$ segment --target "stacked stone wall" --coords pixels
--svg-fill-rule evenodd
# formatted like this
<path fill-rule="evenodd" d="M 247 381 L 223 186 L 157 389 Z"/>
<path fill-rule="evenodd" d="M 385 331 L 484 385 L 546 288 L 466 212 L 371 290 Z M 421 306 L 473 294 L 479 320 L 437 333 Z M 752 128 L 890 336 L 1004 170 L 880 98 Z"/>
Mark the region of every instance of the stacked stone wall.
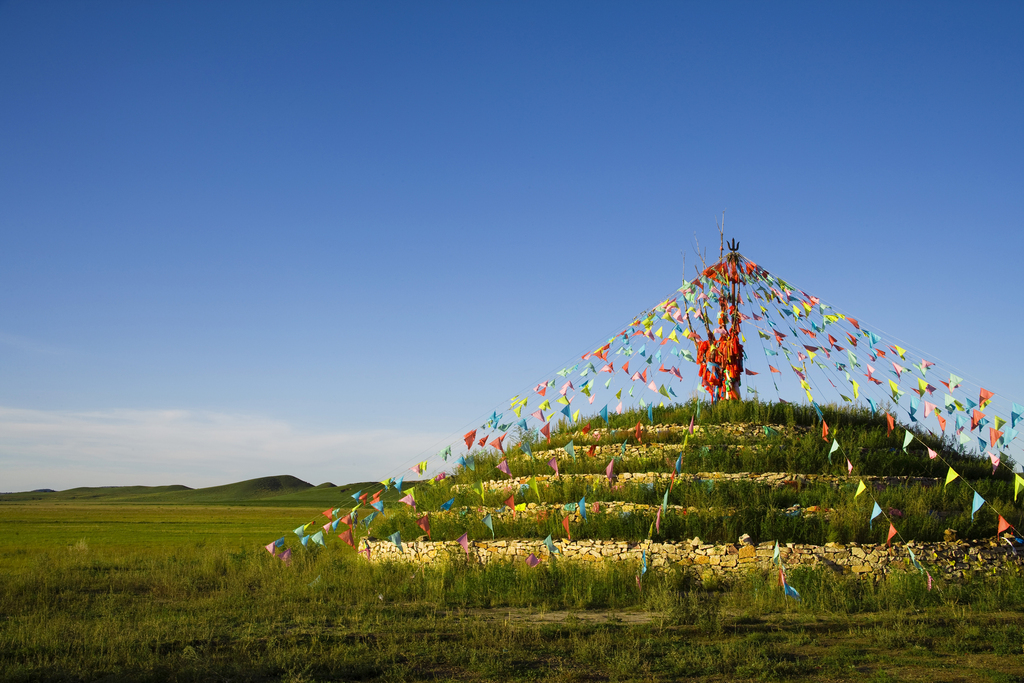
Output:
<path fill-rule="evenodd" d="M 697 538 L 687 541 L 658 543 L 649 541 L 634 543 L 623 541 L 587 539 L 555 542 L 557 561 L 590 562 L 631 561 L 639 565 L 642 553 L 646 553 L 648 567 L 655 571 L 666 571 L 676 567 L 692 570 L 699 579 L 711 576 L 730 578 L 747 571 L 772 569 L 774 543 L 748 544 L 706 544 Z M 543 561 L 551 559 L 547 548 L 541 540 L 502 540 L 470 542 L 467 554 L 457 541 L 416 541 L 403 543 L 401 550 L 389 541 L 369 541 L 371 561 L 401 561 L 413 563 L 524 561 L 532 553 Z M 780 546 L 780 557 L 786 567 L 805 566 L 824 566 L 840 574 L 849 574 L 871 578 L 879 578 L 893 571 L 912 571 L 906 546 L 887 547 L 883 544 L 828 544 L 821 546 L 788 543 Z M 908 543 L 933 575 L 959 580 L 974 572 L 989 572 L 1022 566 L 1022 560 L 1009 545 L 991 541 Z"/>

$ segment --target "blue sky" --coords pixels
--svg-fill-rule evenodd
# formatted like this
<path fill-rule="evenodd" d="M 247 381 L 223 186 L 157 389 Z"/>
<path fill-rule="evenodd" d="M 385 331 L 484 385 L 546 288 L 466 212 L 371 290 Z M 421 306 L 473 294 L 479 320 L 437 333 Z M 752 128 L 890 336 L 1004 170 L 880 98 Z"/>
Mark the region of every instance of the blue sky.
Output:
<path fill-rule="evenodd" d="M 7 3 L 0 4 L 0 464 L 3 490 L 114 484 L 213 484 L 278 473 L 337 483 L 388 474 L 434 448 L 607 337 L 680 285 L 683 252 L 692 273 L 694 236 L 714 247 L 720 211 L 744 254 L 779 276 L 955 366 L 1019 403 L 1024 396 L 1019 343 L 1024 169 L 1024 8 L 1018 3 L 310 3 Z"/>

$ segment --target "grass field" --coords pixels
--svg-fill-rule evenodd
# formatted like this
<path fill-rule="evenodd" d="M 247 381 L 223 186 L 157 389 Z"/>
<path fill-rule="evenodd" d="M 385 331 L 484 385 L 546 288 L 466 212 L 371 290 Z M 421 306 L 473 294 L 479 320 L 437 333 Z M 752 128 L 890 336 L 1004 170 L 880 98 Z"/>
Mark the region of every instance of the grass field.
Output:
<path fill-rule="evenodd" d="M 435 681 L 772 680 L 841 681 L 1024 681 L 1024 570 L 978 571 L 963 583 L 946 582 L 938 571 L 931 591 L 920 574 L 893 573 L 878 581 L 836 575 L 826 568 L 790 567 L 787 580 L 802 596 L 800 603 L 784 596 L 774 575 L 755 571 L 729 583 L 714 577 L 699 582 L 683 568 L 647 574 L 637 586 L 638 563 L 577 564 L 549 558 L 532 570 L 524 562 L 454 563 L 425 566 L 366 561 L 333 534 L 305 548 L 291 530 L 308 522 L 310 534 L 326 521 L 320 510 L 353 506 L 352 493 L 380 491 L 377 482 L 316 486 L 285 475 L 196 490 L 180 486 L 76 489 L 53 493 L 0 494 L 0 525 L 7 541 L 0 559 L 0 680 L 121 681 Z M 433 540 L 490 539 L 482 518 L 490 512 L 496 538 L 563 538 L 562 519 L 571 520 L 573 538 L 689 539 L 732 543 L 744 532 L 756 542 L 884 541 L 886 525 L 868 522 L 874 500 L 889 510 L 908 539 L 939 540 L 949 528 L 964 538 L 993 538 L 998 510 L 1015 528 L 1024 526 L 1024 500 L 1016 500 L 1010 472 L 927 433 L 904 452 L 902 432 L 889 433 L 881 417 L 854 408 L 821 407 L 860 475 L 900 475 L 926 478 L 874 485 L 868 495 L 854 496 L 855 479 L 772 486 L 759 483 L 715 481 L 707 474 L 750 471 L 845 475 L 845 458 L 831 461 L 811 408 L 746 401 L 707 406 L 690 403 L 653 411 L 656 423 L 685 425 L 695 416 L 701 429 L 689 437 L 680 430 L 653 430 L 637 440 L 633 427 L 648 415 L 635 413 L 561 426 L 549 443 L 523 432 L 504 454 L 475 452 L 443 482 L 406 482 L 403 494 L 415 488 L 417 510 L 399 502 L 394 488 L 383 495 L 387 511 L 371 522 L 365 505 L 353 534 L 383 538 L 397 530 L 406 541 L 423 535 L 416 518 L 429 513 Z M 549 475 L 548 459 L 557 457 L 562 475 L 602 474 L 612 456 L 618 473 L 702 472 L 697 481 L 618 484 L 598 478 L 546 478 L 535 490 L 520 483 L 480 494 L 481 482 L 509 480 L 495 468 L 504 456 L 514 477 Z M 649 506 L 626 515 L 608 505 L 581 522 L 573 506 L 583 496 L 587 503 L 625 501 Z M 284 535 L 294 554 L 290 566 L 267 553 L 262 546 Z M 510 493 L 518 504 L 547 506 L 517 514 L 501 513 Z M 680 505 L 653 529 L 653 506 Z M 815 518 L 783 513 L 797 504 L 822 510 Z M 949 462 L 961 476 L 947 487 L 938 484 Z M 975 489 L 991 504 L 972 515 L 971 498 Z M 516 444 L 532 440 L 534 459 Z M 942 453 L 942 461 L 927 458 L 927 447 Z M 601 458 L 584 455 L 591 445 L 601 449 Z M 743 428 L 741 436 L 718 427 Z M 564 449 L 572 439 L 578 454 Z"/>
<path fill-rule="evenodd" d="M 805 597 L 801 604 L 784 598 L 770 576 L 754 575 L 733 585 L 694 585 L 684 574 L 646 575 L 642 591 L 635 584 L 636 567 L 547 564 L 532 570 L 522 565 L 455 566 L 414 569 L 407 565 L 370 564 L 343 546 L 299 554 L 289 568 L 259 547 L 295 522 L 295 508 L 271 507 L 8 503 L 0 506 L 0 521 L 10 542 L 0 561 L 0 677 L 4 680 L 211 680 L 531 680 L 562 681 L 703 679 L 707 680 L 1024 681 L 1024 577 L 1015 574 L 927 591 L 917 575 L 897 575 L 877 584 L 794 568 L 789 579 Z"/>

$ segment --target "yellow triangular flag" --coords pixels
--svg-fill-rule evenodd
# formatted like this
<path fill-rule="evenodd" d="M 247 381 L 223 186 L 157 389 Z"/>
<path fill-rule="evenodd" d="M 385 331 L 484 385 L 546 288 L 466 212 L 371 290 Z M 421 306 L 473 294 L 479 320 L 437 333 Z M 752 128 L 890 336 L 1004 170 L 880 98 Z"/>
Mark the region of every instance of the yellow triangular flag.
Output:
<path fill-rule="evenodd" d="M 905 352 L 907 351 L 898 345 L 893 347 L 897 352 L 900 357 L 905 360 Z"/>
<path fill-rule="evenodd" d="M 856 490 L 855 498 L 857 497 L 866 490 L 866 487 L 862 480 L 861 480 L 858 485 L 857 492 Z"/>
<path fill-rule="evenodd" d="M 1019 474 L 1015 474 L 1014 489 L 1015 487 L 1014 499 L 1016 503 L 1018 493 L 1024 488 L 1024 480 Z"/>
<path fill-rule="evenodd" d="M 949 471 L 947 473 L 944 486 L 948 485 L 948 484 L 954 480 L 959 476 L 950 465 Z"/>
<path fill-rule="evenodd" d="M 663 327 L 659 327 L 654 333 L 656 337 L 661 338 L 662 338 L 663 332 Z"/>

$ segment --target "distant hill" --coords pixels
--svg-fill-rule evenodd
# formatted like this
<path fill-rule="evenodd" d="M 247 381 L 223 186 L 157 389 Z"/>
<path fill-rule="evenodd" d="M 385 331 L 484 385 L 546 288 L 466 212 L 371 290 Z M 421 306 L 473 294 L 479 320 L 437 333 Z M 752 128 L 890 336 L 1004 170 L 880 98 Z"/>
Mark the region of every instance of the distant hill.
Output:
<path fill-rule="evenodd" d="M 290 475 L 279 475 L 259 478 L 218 486 L 194 489 L 183 485 L 158 486 L 82 487 L 62 491 L 42 490 L 29 492 L 0 494 L 0 503 L 107 504 L 213 505 L 245 505 L 299 507 L 320 506 L 329 507 L 351 505 L 350 496 L 360 490 L 374 492 L 381 488 L 380 482 L 360 482 L 338 486 L 328 481 L 316 486 Z M 392 489 L 383 497 L 386 501 L 397 497 Z"/>

